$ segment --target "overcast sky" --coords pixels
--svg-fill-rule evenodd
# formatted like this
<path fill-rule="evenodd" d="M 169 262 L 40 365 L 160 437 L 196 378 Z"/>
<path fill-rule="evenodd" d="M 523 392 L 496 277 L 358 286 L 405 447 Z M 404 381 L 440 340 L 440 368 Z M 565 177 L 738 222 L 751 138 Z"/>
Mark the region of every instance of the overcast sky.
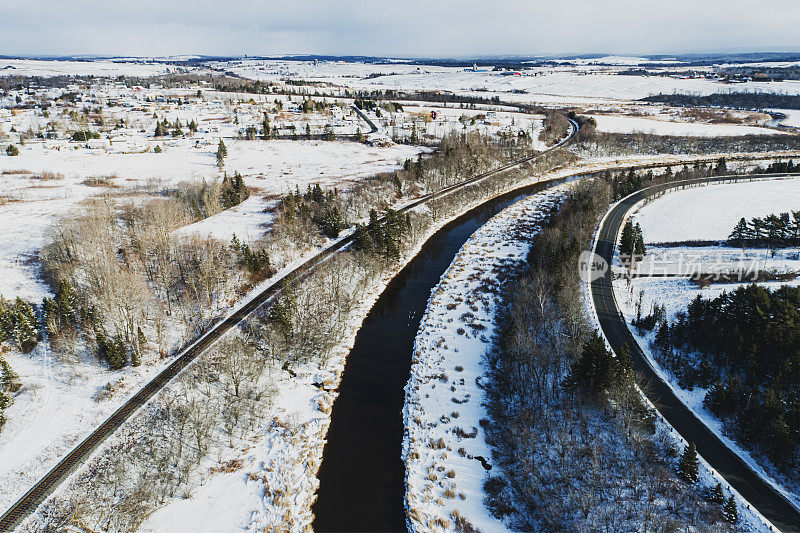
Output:
<path fill-rule="evenodd" d="M 314 54 L 422 57 L 591 53 L 642 54 L 731 51 L 800 51 L 800 0 L 785 0 L 473 0 L 327 1 L 313 0 L 158 0 L 28 0 L 18 1 L 0 0 L 0 55 L 64 55 L 85 54 L 155 56 L 182 54 L 235 55 Z"/>

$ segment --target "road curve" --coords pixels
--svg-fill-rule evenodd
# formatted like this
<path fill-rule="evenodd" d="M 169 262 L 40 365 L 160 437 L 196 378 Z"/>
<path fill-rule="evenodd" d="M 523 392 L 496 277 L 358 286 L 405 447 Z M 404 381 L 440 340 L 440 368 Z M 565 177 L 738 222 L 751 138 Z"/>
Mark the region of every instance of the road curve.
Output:
<path fill-rule="evenodd" d="M 668 384 L 659 377 L 629 330 L 613 295 L 611 267 L 609 267 L 603 277 L 591 282 L 590 293 L 603 333 L 614 351 L 618 352 L 624 344 L 628 344 L 635 371 L 644 378 L 646 395 L 668 422 L 688 441 L 696 444 L 698 453 L 734 487 L 756 509 L 782 531 L 789 532 L 800 531 L 800 511 L 773 487 L 758 475 L 735 453 L 726 446 L 674 393 Z M 663 191 L 680 186 L 728 181 L 747 181 L 746 177 L 721 176 L 719 177 L 673 182 L 648 188 L 628 196 L 613 207 L 606 215 L 597 234 L 595 252 L 611 265 L 618 236 L 627 214 L 637 203 Z M 772 178 L 800 175 L 796 174 L 774 174 Z"/>
<path fill-rule="evenodd" d="M 32 512 L 79 466 L 84 463 L 95 450 L 142 406 L 198 357 L 245 318 L 265 304 L 277 298 L 286 284 L 300 280 L 309 275 L 315 266 L 325 261 L 333 254 L 348 246 L 352 241 L 351 235 L 332 244 L 285 276 L 262 291 L 215 325 L 181 352 L 177 358 L 160 373 L 137 392 L 64 457 L 0 517 L 0 531 L 10 531 Z M 417 206 L 449 194 L 460 189 L 538 158 L 551 151 L 564 146 L 572 141 L 578 129 L 577 123 L 570 121 L 572 125 L 570 133 L 552 148 L 496 168 L 424 196 L 397 210 L 404 213 Z M 375 129 L 374 124 L 362 115 L 365 120 Z"/>
<path fill-rule="evenodd" d="M 364 114 L 356 105 L 353 105 L 352 108 L 359 116 L 363 120 L 370 126 L 370 130 L 367 134 L 377 133 L 378 128 L 371 119 Z"/>

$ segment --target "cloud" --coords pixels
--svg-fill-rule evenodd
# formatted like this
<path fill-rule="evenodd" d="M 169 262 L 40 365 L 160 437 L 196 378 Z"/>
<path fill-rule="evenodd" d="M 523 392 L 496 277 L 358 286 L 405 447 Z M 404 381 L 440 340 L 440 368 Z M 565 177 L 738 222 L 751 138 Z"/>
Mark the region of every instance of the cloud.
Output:
<path fill-rule="evenodd" d="M 133 2 L 39 0 L 4 6 L 4 29 L 0 36 L 0 46 L 4 54 L 35 55 L 49 54 L 162 55 L 193 53 L 220 55 L 263 55 L 289 53 L 344 54 L 395 56 L 465 56 L 511 54 L 526 55 L 599 52 L 616 53 L 682 53 L 695 51 L 762 50 L 800 50 L 797 28 L 800 24 L 800 5 L 794 0 L 762 0 L 758 3 L 739 0 L 675 0 L 654 2 L 650 0 L 588 0 L 554 1 L 470 0 L 452 1 L 408 0 L 396 3 L 310 0 L 295 2 L 148 0 Z"/>

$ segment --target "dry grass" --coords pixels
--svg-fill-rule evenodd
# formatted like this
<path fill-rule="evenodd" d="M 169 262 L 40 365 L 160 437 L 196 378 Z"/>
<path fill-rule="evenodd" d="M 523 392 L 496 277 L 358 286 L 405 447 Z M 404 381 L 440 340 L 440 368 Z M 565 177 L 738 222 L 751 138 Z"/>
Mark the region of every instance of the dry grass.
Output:
<path fill-rule="evenodd" d="M 29 170 L 19 169 L 5 169 L 0 172 L 0 174 L 5 175 L 24 175 L 33 174 L 33 172 Z"/>
<path fill-rule="evenodd" d="M 44 171 L 43 173 L 31 175 L 31 179 L 39 180 L 44 181 L 48 181 L 63 180 L 64 178 L 64 174 L 47 171 Z"/>
<path fill-rule="evenodd" d="M 96 176 L 90 177 L 84 180 L 83 184 L 90 187 L 97 187 L 118 188 L 119 186 L 112 182 L 119 177 L 115 175 L 111 175 L 109 176 Z"/>

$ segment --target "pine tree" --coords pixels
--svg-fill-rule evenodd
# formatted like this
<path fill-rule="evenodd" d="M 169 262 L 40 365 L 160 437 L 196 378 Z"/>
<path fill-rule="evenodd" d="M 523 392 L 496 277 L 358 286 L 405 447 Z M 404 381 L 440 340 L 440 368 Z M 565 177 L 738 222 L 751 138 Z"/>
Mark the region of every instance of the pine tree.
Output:
<path fill-rule="evenodd" d="M 9 364 L 3 357 L 3 352 L 4 348 L 0 349 L 0 391 L 15 392 L 20 387 L 19 377 L 17 373 L 13 371 L 13 370 Z"/>
<path fill-rule="evenodd" d="M 708 498 L 710 502 L 720 505 L 722 505 L 726 502 L 721 484 L 717 483 L 714 487 L 709 490 Z"/>
<path fill-rule="evenodd" d="M 629 219 L 623 227 L 619 245 L 619 252 L 623 260 L 629 260 L 634 252 L 636 241 L 636 236 L 634 227 L 631 221 Z"/>
<path fill-rule="evenodd" d="M 745 246 L 745 242 L 749 234 L 749 228 L 747 222 L 745 218 L 741 218 L 731 233 L 728 238 L 728 242 L 737 246 L 744 248 Z"/>
<path fill-rule="evenodd" d="M 720 158 L 717 163 L 714 169 L 714 174 L 718 175 L 722 175 L 726 173 L 727 171 L 726 159 L 724 158 Z"/>
<path fill-rule="evenodd" d="M 757 247 L 760 243 L 762 238 L 764 226 L 765 226 L 764 221 L 760 218 L 756 217 L 751 220 L 750 225 L 750 234 L 755 242 L 754 243 Z"/>
<path fill-rule="evenodd" d="M 224 166 L 224 160 L 227 155 L 227 149 L 222 139 L 221 138 L 218 145 L 218 149 L 216 153 L 216 158 L 217 166 L 221 168 Z"/>
<path fill-rule="evenodd" d="M 678 464 L 678 476 L 685 481 L 689 483 L 693 483 L 699 481 L 699 463 L 694 443 L 690 442 L 688 446 L 684 450 Z"/>
<path fill-rule="evenodd" d="M 634 230 L 634 245 L 633 252 L 637 257 L 641 257 L 645 255 L 646 249 L 643 238 L 643 234 L 639 223 L 636 223 Z"/>
<path fill-rule="evenodd" d="M 630 375 L 633 371 L 633 364 L 630 355 L 630 350 L 627 343 L 624 343 L 622 347 L 616 355 L 616 364 L 618 376 Z"/>
<path fill-rule="evenodd" d="M 733 495 L 731 494 L 726 502 L 723 507 L 723 515 L 726 521 L 730 523 L 735 524 L 738 520 L 738 511 L 736 503 Z"/>
<path fill-rule="evenodd" d="M 11 325 L 11 336 L 14 340 L 19 350 L 24 353 L 28 353 L 33 350 L 38 341 L 39 334 L 37 321 L 34 310 L 32 305 L 18 297 L 17 297 L 10 311 Z"/>
<path fill-rule="evenodd" d="M 588 396 L 596 396 L 617 383 L 622 373 L 622 369 L 619 362 L 614 358 L 612 353 L 608 350 L 602 337 L 595 331 L 592 336 L 583 346 L 580 354 L 570 367 L 570 371 L 564 383 L 564 387 L 568 390 L 581 390 Z"/>

